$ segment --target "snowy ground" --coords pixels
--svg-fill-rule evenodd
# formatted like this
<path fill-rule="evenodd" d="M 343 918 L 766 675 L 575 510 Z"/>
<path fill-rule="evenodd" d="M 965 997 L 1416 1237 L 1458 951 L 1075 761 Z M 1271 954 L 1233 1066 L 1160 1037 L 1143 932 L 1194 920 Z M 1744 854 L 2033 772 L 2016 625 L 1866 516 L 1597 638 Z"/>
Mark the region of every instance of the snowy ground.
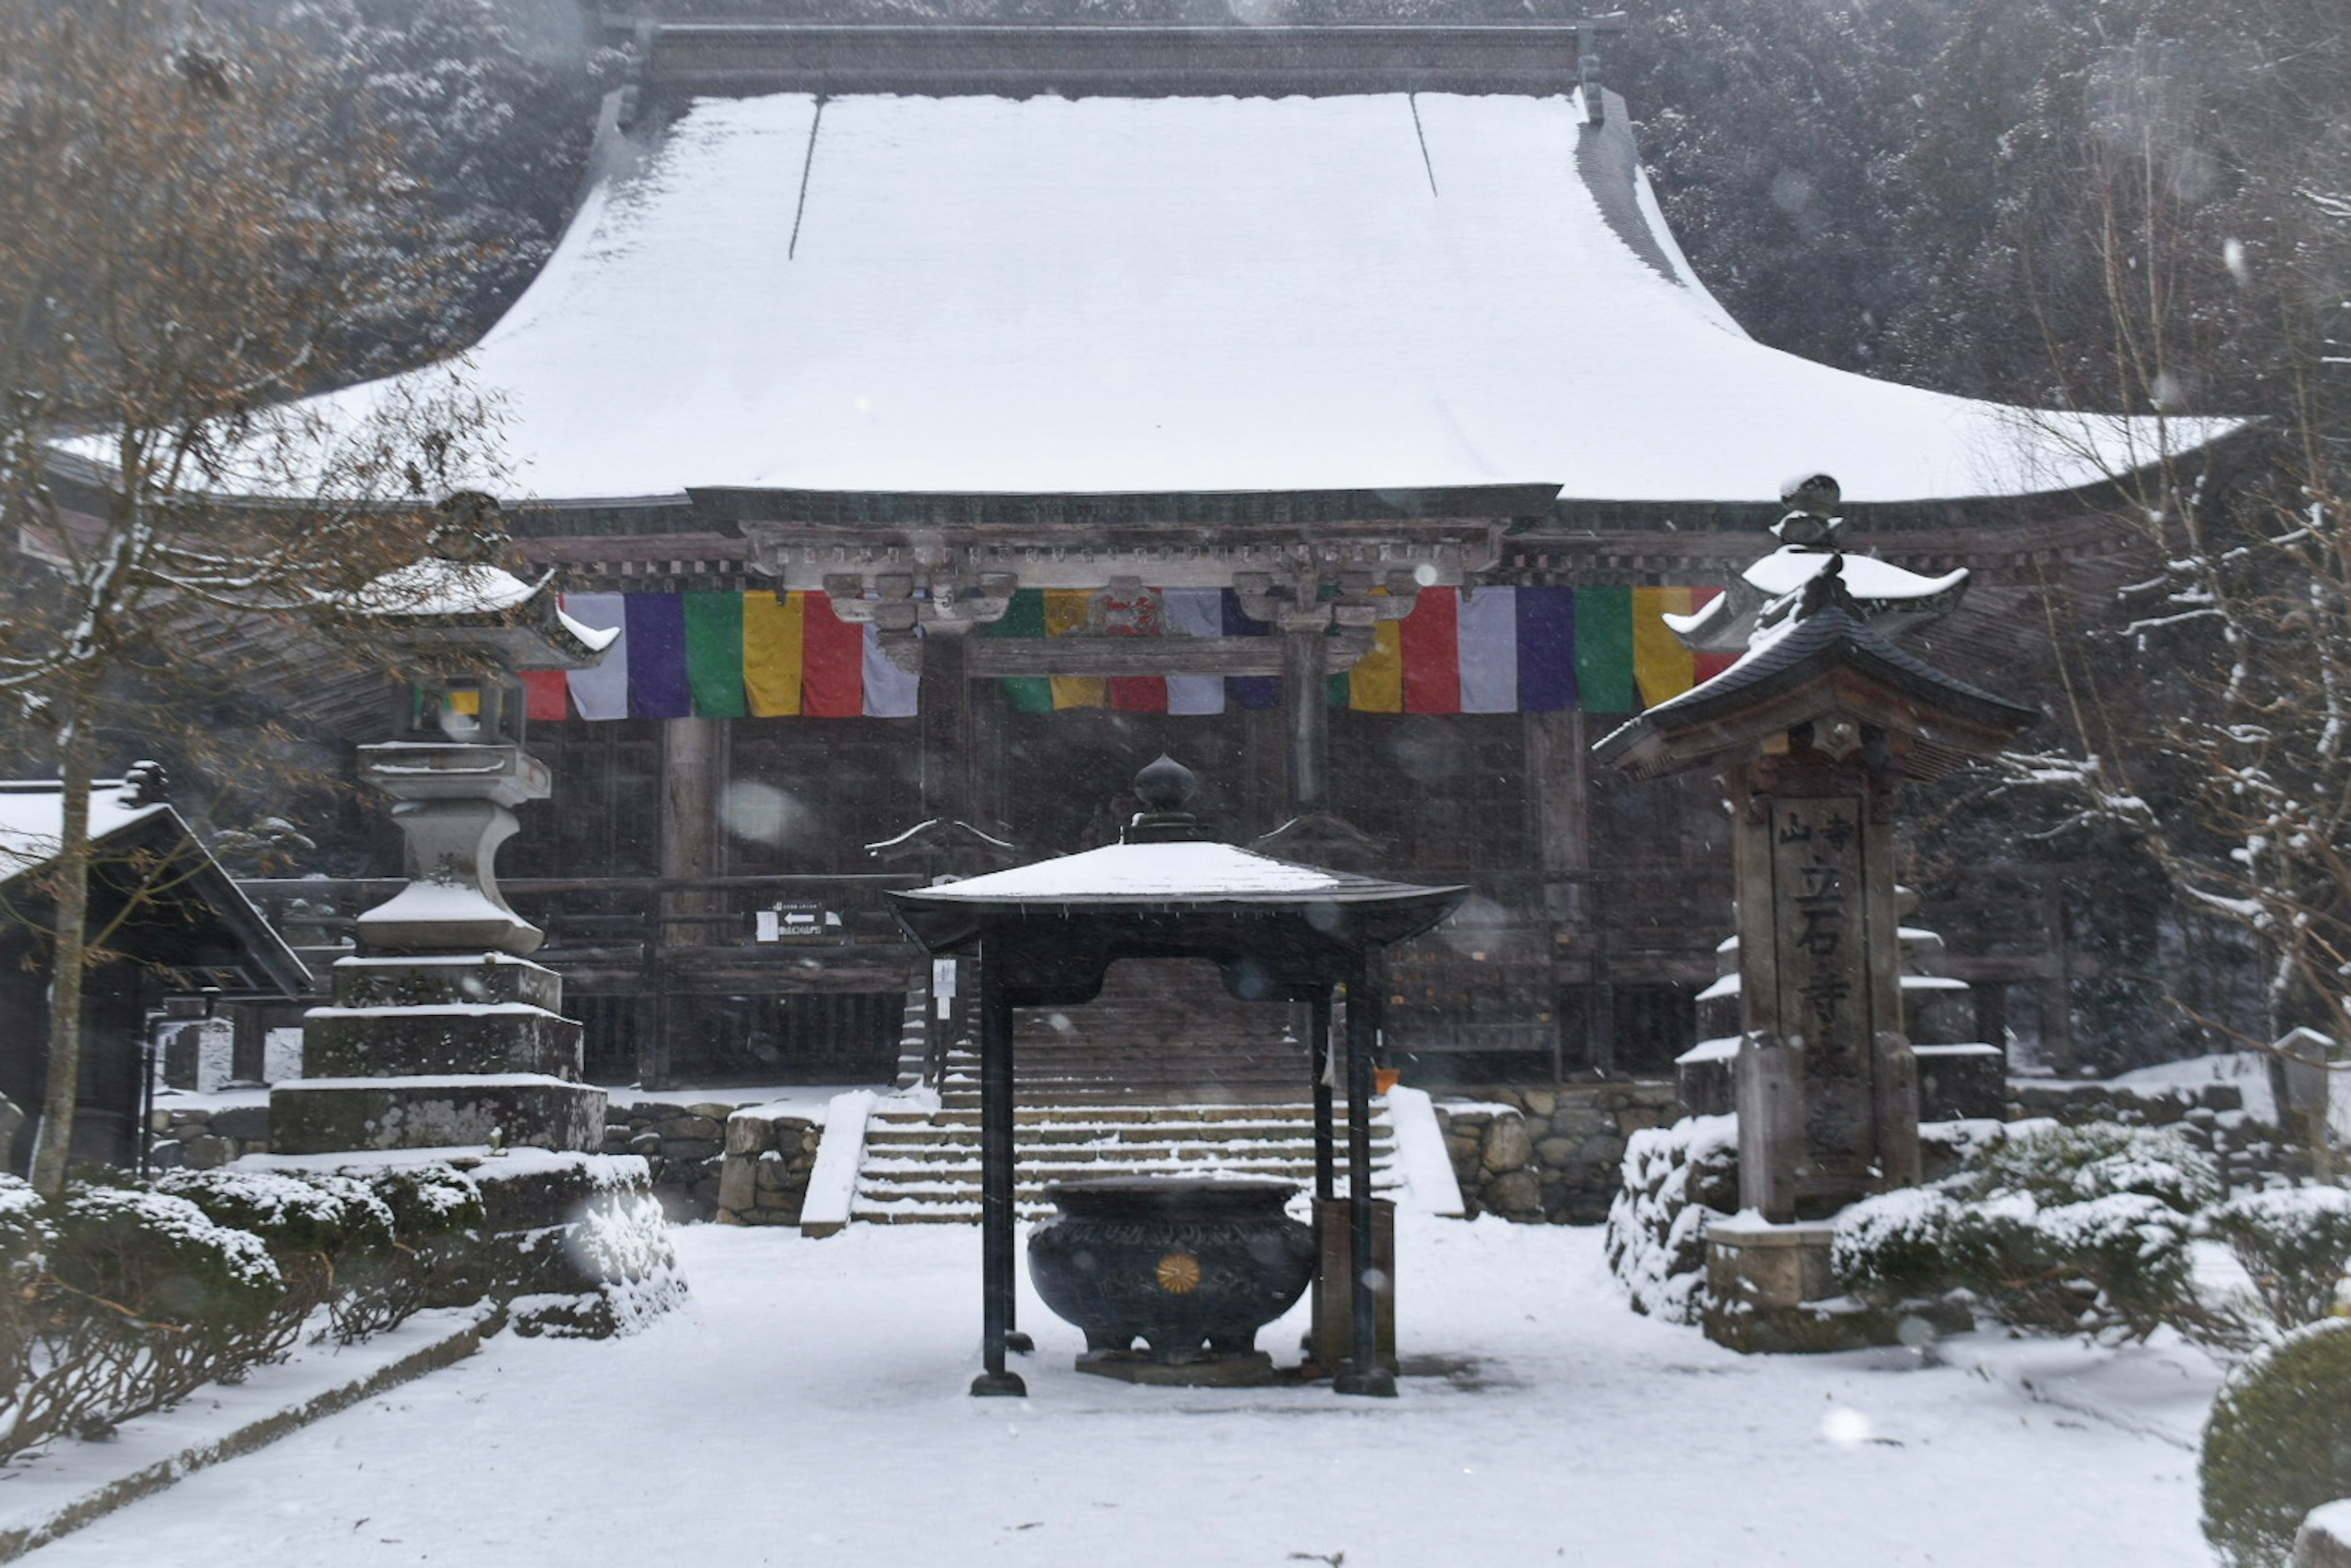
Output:
<path fill-rule="evenodd" d="M 698 1227 L 677 1233 L 693 1306 L 641 1336 L 603 1344 L 496 1339 L 477 1357 L 183 1483 L 35 1554 L 39 1568 L 235 1561 L 243 1568 L 421 1563 L 482 1568 L 689 1562 L 921 1568 L 966 1560 L 1065 1568 L 1231 1568 L 1317 1559 L 1359 1568 L 1550 1563 L 1889 1565 L 2210 1564 L 2196 1527 L 2192 1443 L 2211 1370 L 2189 1351 L 2102 1352 L 1969 1337 L 1950 1346 L 1956 1364 L 1915 1369 L 1900 1355 L 1743 1359 L 1626 1311 L 1601 1266 L 1598 1231 L 1403 1218 L 1401 1333 L 1406 1355 L 1445 1359 L 1451 1375 L 1409 1377 L 1394 1403 L 1339 1399 L 1323 1387 L 1220 1392 L 1134 1388 L 1075 1374 L 1076 1333 L 1024 1298 L 1029 1401 L 974 1400 L 979 1242 L 976 1228 L 858 1228 L 821 1243 L 785 1231 Z M 1293 1347 L 1302 1313 L 1260 1342 Z"/>

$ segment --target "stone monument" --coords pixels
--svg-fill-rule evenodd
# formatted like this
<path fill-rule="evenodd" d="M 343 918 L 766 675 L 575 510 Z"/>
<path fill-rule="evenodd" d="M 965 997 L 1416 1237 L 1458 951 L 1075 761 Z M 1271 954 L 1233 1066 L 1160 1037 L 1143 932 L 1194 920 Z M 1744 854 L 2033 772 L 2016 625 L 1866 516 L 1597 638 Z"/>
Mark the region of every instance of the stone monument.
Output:
<path fill-rule="evenodd" d="M 1792 507 L 1775 528 L 1782 548 L 1747 570 L 1740 587 L 1673 627 L 1694 648 L 1746 650 L 1724 674 L 1647 712 L 1599 742 L 1596 756 L 1642 779 L 1702 768 L 1719 770 L 1733 813 L 1740 1028 L 1733 1074 L 1742 1214 L 1708 1230 L 1709 1273 L 1719 1307 L 1707 1323 L 1712 1338 L 1745 1349 L 1830 1348 L 1865 1336 L 1865 1328 L 1806 1304 L 1835 1295 L 1827 1270 L 1832 1216 L 1858 1197 L 1919 1181 L 1917 1067 L 1905 1027 L 1894 840 L 1895 800 L 1901 782 L 1937 778 L 2006 744 L 2038 715 L 1952 677 L 1893 644 L 1887 631 L 1948 611 L 1964 589 L 1964 572 L 1931 580 L 1843 549 L 1834 480 L 1811 475 L 1782 493 Z"/>

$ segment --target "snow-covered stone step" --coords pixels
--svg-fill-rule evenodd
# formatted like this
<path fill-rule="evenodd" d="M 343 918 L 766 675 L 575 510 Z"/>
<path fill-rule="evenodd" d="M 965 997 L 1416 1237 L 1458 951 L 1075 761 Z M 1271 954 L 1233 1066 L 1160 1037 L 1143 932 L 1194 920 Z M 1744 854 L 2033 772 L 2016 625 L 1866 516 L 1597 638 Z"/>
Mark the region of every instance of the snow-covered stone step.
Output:
<path fill-rule="evenodd" d="M 1046 1147 L 1102 1147 L 1106 1150 L 1137 1150 L 1181 1143 L 1215 1143 L 1222 1147 L 1267 1143 L 1312 1145 L 1311 1134 L 1280 1126 L 1255 1126 L 1251 1124 L 1232 1124 L 1233 1133 L 1226 1133 L 1209 1123 L 1188 1127 L 1179 1122 L 1119 1128 L 1094 1126 L 1027 1126 L 1013 1133 L 1013 1145 L 1025 1150 L 1042 1150 Z M 975 1148 L 980 1139 L 979 1128 L 888 1126 L 870 1129 L 864 1142 L 876 1150 L 956 1145 Z M 1387 1137 L 1387 1129 L 1375 1124 L 1371 1130 L 1374 1144 Z"/>
<path fill-rule="evenodd" d="M 1310 1158 L 1270 1159 L 1179 1158 L 1137 1162 L 1121 1162 L 1114 1173 L 1120 1176 L 1151 1175 L 1194 1176 L 1226 1175 L 1260 1176 L 1270 1179 L 1311 1181 L 1315 1167 Z M 976 1186 L 981 1175 L 978 1164 L 958 1165 L 897 1162 L 868 1166 L 863 1175 L 863 1190 L 873 1193 L 935 1185 L 963 1188 Z M 1026 1182 L 1080 1182 L 1104 1179 L 1107 1174 L 1102 1167 L 1081 1165 L 1030 1166 L 1023 1163 L 1018 1179 Z"/>
<path fill-rule="evenodd" d="M 1296 1141 L 1247 1140 L 1234 1142 L 1102 1145 L 1015 1145 L 1018 1156 L 1023 1164 L 1132 1165 L 1167 1161 L 1250 1159 L 1311 1160 L 1311 1144 Z M 980 1155 L 976 1142 L 947 1144 L 870 1145 L 864 1167 L 872 1171 L 893 1168 L 900 1163 L 977 1166 Z M 1375 1138 L 1372 1148 L 1376 1158 L 1393 1152 L 1392 1141 Z"/>
<path fill-rule="evenodd" d="M 1311 1128 L 1313 1108 L 1307 1103 L 1205 1103 L 1183 1101 L 1158 1100 L 1129 1104 L 1061 1104 L 1025 1103 L 1015 1107 L 1015 1123 L 1095 1121 L 1102 1123 L 1174 1122 L 1295 1121 Z M 936 1113 L 877 1110 L 875 1119 L 883 1123 L 930 1122 L 977 1125 L 979 1113 L 976 1097 L 969 1105 L 944 1103 Z M 1346 1113 L 1343 1102 L 1334 1111 L 1343 1124 Z"/>
<path fill-rule="evenodd" d="M 1199 1104 L 1173 1101 L 1135 1103 L 1023 1104 L 1016 1110 L 1016 1207 L 1029 1220 L 1053 1212 L 1044 1191 L 1050 1184 L 1124 1176 L 1228 1176 L 1283 1180 L 1308 1188 L 1315 1177 L 1311 1105 L 1301 1100 L 1277 1103 Z M 878 1110 L 869 1123 L 851 1218 L 875 1223 L 968 1223 L 979 1218 L 979 1116 L 976 1103 L 925 1112 Z M 1393 1133 L 1383 1103 L 1374 1121 L 1374 1184 L 1384 1191 L 1400 1186 Z"/>

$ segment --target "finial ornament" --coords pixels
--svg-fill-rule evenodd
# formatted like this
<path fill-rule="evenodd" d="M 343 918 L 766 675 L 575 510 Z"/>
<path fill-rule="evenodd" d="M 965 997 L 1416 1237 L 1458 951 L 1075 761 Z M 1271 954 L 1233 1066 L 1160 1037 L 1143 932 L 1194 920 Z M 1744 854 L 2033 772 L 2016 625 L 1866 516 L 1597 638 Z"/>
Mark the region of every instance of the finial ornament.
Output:
<path fill-rule="evenodd" d="M 1136 774 L 1133 791 L 1146 810 L 1135 815 L 1121 834 L 1122 841 L 1131 844 L 1199 841 L 1206 837 L 1196 819 L 1184 809 L 1197 789 L 1197 779 L 1193 771 L 1164 754 Z"/>
<path fill-rule="evenodd" d="M 1197 789 L 1197 778 L 1191 770 L 1164 753 L 1139 771 L 1134 779 L 1134 792 L 1149 810 L 1155 813 L 1180 812 Z"/>
<path fill-rule="evenodd" d="M 1809 473 L 1785 480 L 1781 488 L 1781 501 L 1790 509 L 1771 530 L 1784 545 L 1811 549 L 1834 549 L 1839 548 L 1838 538 L 1844 520 L 1835 513 L 1841 500 L 1841 488 L 1835 478 L 1824 473 Z"/>

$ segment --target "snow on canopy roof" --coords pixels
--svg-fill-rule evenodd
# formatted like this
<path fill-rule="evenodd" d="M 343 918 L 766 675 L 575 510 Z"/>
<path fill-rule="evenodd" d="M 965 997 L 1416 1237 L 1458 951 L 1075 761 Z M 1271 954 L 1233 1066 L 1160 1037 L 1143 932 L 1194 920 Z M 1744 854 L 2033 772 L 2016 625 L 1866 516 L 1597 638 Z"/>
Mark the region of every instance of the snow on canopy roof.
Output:
<path fill-rule="evenodd" d="M 1750 340 L 1691 277 L 1625 145 L 1634 190 L 1606 211 L 1577 165 L 1585 117 L 1577 97 L 1376 93 L 1310 99 L 834 96 L 699 99 L 649 143 L 608 143 L 598 180 L 541 275 L 470 356 L 475 384 L 501 402 L 509 474 L 485 486 L 544 500 L 677 497 L 689 486 L 956 493 L 1285 490 L 1556 482 L 1573 498 L 1741 500 L 1794 464 L 1836 473 L 1849 499 L 1881 502 L 2073 489 L 2152 459 L 2153 422 L 2026 413 L 1831 370 Z M 2172 422 L 2174 443 L 2222 434 L 2226 422 Z M 381 394 L 379 382 L 329 399 L 358 410 Z"/>
<path fill-rule="evenodd" d="M 0 883 L 47 863 L 61 849 L 62 809 L 61 786 L 55 780 L 0 781 Z M 93 843 L 172 810 L 168 803 L 125 804 L 120 779 L 93 780 L 89 807 L 89 837 Z"/>
<path fill-rule="evenodd" d="M 1278 860 L 1223 843 L 1197 841 L 1114 844 L 897 895 L 926 903 L 966 904 L 1027 903 L 1080 904 L 1210 902 L 1291 904 L 1303 900 L 1363 902 L 1459 891 L 1400 883 Z"/>

